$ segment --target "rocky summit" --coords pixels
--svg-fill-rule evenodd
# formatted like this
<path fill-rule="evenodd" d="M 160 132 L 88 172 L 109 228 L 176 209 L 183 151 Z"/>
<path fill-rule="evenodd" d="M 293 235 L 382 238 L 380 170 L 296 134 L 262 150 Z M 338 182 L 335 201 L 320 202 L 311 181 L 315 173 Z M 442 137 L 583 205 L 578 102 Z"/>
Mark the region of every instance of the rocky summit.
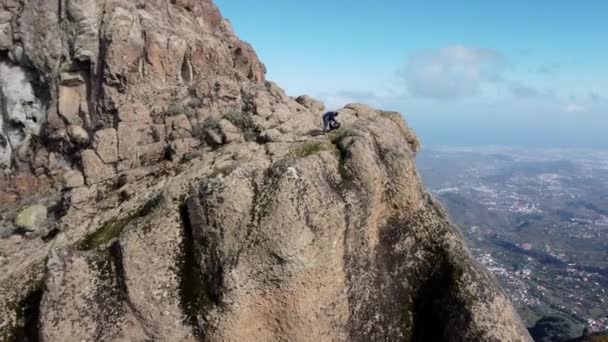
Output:
<path fill-rule="evenodd" d="M 239 40 L 211 0 L 1 0 L 0 11 L 0 227 L 0 341 L 527 341 L 531 339 L 502 290 L 490 275 L 472 259 L 455 227 L 435 200 L 424 189 L 413 161 L 420 144 L 400 114 L 352 104 L 339 111 L 342 128 L 326 136 L 320 133 L 323 104 L 307 96 L 289 97 L 275 84 L 265 80 L 265 68 L 250 45 Z"/>

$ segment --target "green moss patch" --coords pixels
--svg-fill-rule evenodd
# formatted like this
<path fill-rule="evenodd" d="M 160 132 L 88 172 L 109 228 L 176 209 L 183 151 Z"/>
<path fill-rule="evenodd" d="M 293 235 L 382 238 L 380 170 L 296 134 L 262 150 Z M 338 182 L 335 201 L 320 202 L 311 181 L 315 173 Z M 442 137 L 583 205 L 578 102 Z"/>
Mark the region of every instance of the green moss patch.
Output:
<path fill-rule="evenodd" d="M 239 111 L 231 111 L 224 114 L 224 118 L 231 122 L 231 123 L 237 127 L 241 128 L 245 127 L 250 126 L 250 121 L 248 117 L 243 113 Z"/>
<path fill-rule="evenodd" d="M 295 157 L 299 158 L 303 158 L 312 155 L 325 151 L 330 151 L 340 157 L 340 151 L 336 147 L 336 146 L 326 141 L 314 141 L 312 142 L 308 142 L 301 145 L 295 149 L 292 153 Z"/>
<path fill-rule="evenodd" d="M 108 221 L 100 228 L 94 232 L 86 236 L 83 240 L 78 243 L 77 248 L 82 251 L 89 251 L 97 248 L 119 237 L 122 232 L 129 224 L 135 220 L 146 216 L 161 205 L 162 198 L 159 194 L 140 208 L 130 213 L 123 217 L 118 218 L 114 218 Z"/>
<path fill-rule="evenodd" d="M 250 116 L 240 111 L 231 111 L 224 114 L 224 118 L 229 121 L 235 126 L 241 130 L 246 141 L 255 141 L 260 133 L 253 123 Z"/>

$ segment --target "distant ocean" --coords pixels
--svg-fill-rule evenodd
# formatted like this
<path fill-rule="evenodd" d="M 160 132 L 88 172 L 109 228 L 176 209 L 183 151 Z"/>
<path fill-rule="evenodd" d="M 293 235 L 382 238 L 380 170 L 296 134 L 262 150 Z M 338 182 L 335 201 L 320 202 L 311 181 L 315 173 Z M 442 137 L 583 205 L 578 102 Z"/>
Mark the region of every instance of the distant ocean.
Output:
<path fill-rule="evenodd" d="M 498 146 L 528 148 L 575 148 L 608 150 L 608 125 L 599 125 L 592 127 L 557 127 L 548 122 L 544 126 L 506 125 L 499 125 L 488 122 L 479 123 L 479 122 L 455 121 L 454 117 L 446 117 L 442 120 L 430 117 L 412 116 L 406 118 L 409 124 L 416 132 L 424 147 L 452 146 L 456 147 L 469 146 L 473 147 L 486 146 Z"/>

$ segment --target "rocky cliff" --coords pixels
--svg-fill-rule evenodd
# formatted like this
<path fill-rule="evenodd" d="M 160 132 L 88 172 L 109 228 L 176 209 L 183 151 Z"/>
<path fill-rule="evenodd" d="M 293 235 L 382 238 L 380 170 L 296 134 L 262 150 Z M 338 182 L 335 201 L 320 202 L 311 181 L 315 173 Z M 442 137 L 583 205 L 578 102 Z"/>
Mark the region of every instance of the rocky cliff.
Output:
<path fill-rule="evenodd" d="M 344 127 L 330 135 L 319 135 L 323 104 L 308 97 L 289 98 L 277 85 L 265 80 L 265 68 L 249 45 L 239 40 L 210 0 L 1 0 L 0 11 L 0 197 L 0 340 L 38 341 L 311 341 L 526 341 L 530 338 L 500 287 L 472 258 L 440 206 L 424 190 L 413 161 L 420 143 L 398 113 L 378 111 L 359 104 L 347 105 L 339 114 Z"/>

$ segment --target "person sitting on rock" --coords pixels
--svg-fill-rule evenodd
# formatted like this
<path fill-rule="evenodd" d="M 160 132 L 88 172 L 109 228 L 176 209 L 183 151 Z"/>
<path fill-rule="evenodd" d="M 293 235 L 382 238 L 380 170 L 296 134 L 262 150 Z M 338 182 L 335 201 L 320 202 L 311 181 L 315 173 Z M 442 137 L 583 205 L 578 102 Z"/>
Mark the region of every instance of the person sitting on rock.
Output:
<path fill-rule="evenodd" d="M 327 133 L 340 127 L 340 123 L 335 120 L 339 113 L 336 111 L 329 111 L 323 115 L 323 120 L 324 126 L 323 133 Z"/>

